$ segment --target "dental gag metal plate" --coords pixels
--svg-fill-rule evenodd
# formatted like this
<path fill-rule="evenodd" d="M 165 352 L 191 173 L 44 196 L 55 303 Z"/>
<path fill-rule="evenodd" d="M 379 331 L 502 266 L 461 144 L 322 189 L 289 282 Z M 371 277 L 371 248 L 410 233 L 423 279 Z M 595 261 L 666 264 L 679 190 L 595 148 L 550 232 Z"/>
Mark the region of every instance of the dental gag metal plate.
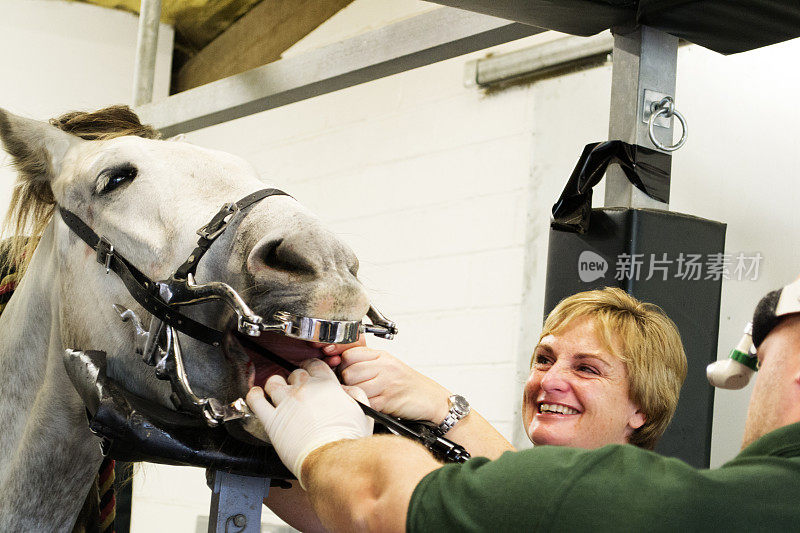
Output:
<path fill-rule="evenodd" d="M 383 338 L 391 340 L 397 332 L 395 323 L 387 319 L 377 311 L 378 310 L 371 306 L 367 314 L 373 324 L 365 324 L 360 321 L 351 321 L 329 320 L 295 315 L 284 311 L 277 312 L 272 318 L 278 323 L 261 325 L 262 331 L 279 331 L 286 336 L 307 341 L 332 344 L 350 344 L 357 341 L 361 333 L 370 333 Z"/>
<path fill-rule="evenodd" d="M 173 390 L 171 400 L 176 408 L 201 414 L 208 424 L 213 427 L 218 424 L 251 417 L 251 412 L 241 397 L 228 404 L 215 398 L 201 398 L 194 394 L 184 367 L 183 356 L 177 330 L 155 316 L 151 319 L 150 327 L 145 330 L 140 319 L 133 311 L 115 303 L 114 307 L 122 321 L 132 321 L 135 330 L 136 350 L 146 364 L 155 367 L 156 376 L 160 379 L 169 381 Z M 368 332 L 391 340 L 397 332 L 397 327 L 393 322 L 386 320 L 375 308 L 369 308 L 368 317 L 381 323 L 364 324 L 360 321 L 338 321 L 300 316 L 285 312 L 278 312 L 273 317 L 273 321 L 266 323 L 257 315 L 253 315 L 261 326 L 255 331 L 250 325 L 253 321 L 240 319 L 244 314 L 239 314 L 239 332 L 251 336 L 259 336 L 262 331 L 273 331 L 295 339 L 328 344 L 349 344 L 357 341 L 361 333 Z"/>

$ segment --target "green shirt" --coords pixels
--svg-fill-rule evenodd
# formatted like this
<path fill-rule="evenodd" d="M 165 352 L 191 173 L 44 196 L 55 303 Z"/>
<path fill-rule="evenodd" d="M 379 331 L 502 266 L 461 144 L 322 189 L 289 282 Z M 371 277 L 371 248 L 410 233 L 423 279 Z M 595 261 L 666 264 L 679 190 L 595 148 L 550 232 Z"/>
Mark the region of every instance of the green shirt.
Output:
<path fill-rule="evenodd" d="M 500 533 L 511 531 L 756 531 L 800 531 L 800 422 L 773 431 L 750 445 L 731 461 L 714 470 L 696 469 L 677 459 L 669 458 L 629 445 L 611 445 L 595 450 L 547 446 L 516 452 L 507 452 L 495 461 L 476 457 L 461 465 L 447 465 L 426 475 L 414 490 L 407 515 L 407 531 L 490 531 Z"/>

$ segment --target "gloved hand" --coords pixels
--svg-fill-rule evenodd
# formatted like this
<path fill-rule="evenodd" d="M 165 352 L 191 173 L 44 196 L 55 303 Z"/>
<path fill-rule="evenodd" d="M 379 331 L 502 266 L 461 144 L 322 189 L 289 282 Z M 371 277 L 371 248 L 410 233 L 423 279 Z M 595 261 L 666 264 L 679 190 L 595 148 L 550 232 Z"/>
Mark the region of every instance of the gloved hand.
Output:
<path fill-rule="evenodd" d="M 328 443 L 344 439 L 355 439 L 373 434 L 373 420 L 367 417 L 353 399 L 369 404 L 366 394 L 360 388 L 342 386 L 331 369 L 323 362 L 317 359 L 302 361 L 301 368 L 291 373 L 288 380 L 276 375 L 269 378 L 263 389 L 254 386 L 247 394 L 246 403 L 262 423 L 283 463 L 298 479 L 305 489 L 301 474 L 301 468 L 304 461 L 311 452 Z M 274 406 L 265 399 L 264 390 L 269 395 Z"/>

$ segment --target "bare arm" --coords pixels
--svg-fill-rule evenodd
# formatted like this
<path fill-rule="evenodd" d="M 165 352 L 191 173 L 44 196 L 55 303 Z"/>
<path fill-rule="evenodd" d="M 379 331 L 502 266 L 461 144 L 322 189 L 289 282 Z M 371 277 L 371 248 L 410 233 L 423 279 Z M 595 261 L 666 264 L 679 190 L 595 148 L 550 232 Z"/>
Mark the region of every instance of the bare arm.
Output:
<path fill-rule="evenodd" d="M 416 486 L 426 474 L 441 466 L 422 446 L 400 437 L 384 435 L 352 440 L 344 440 L 331 443 L 315 450 L 307 457 L 302 466 L 302 476 L 307 488 L 311 504 L 324 525 L 331 531 L 365 531 L 400 532 L 405 531 L 406 518 L 411 497 Z"/>
<path fill-rule="evenodd" d="M 293 527 L 305 533 L 314 533 L 327 531 L 323 526 L 313 509 L 306 492 L 302 489 L 297 481 L 292 481 L 292 488 L 284 489 L 276 487 L 271 488 L 264 502 L 276 515 Z"/>
<path fill-rule="evenodd" d="M 357 386 L 366 392 L 372 407 L 390 415 L 411 420 L 426 420 L 438 425 L 444 420 L 448 413 L 448 398 L 452 393 L 440 384 L 418 372 L 387 352 L 362 346 L 345 350 L 341 355 L 339 370 L 344 384 L 352 386 Z M 463 446 L 474 456 L 484 456 L 494 460 L 506 451 L 514 451 L 513 446 L 476 411 L 472 410 L 468 416 L 461 420 L 444 436 Z"/>
<path fill-rule="evenodd" d="M 514 447 L 487 421 L 475 410 L 471 410 L 467 417 L 461 420 L 444 436 L 462 446 L 468 450 L 472 456 L 481 456 L 494 460 L 507 451 L 515 451 Z"/>

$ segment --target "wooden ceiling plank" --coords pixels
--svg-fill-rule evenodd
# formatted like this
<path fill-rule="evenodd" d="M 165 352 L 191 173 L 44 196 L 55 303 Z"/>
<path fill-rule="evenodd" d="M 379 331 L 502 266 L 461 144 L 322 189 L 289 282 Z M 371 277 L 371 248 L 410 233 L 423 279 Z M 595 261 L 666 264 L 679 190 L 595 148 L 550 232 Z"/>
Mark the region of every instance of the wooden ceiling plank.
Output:
<path fill-rule="evenodd" d="M 237 74 L 280 59 L 282 53 L 351 2 L 353 0 L 263 0 L 211 42 L 181 68 L 173 81 L 173 91 L 179 92 Z"/>

